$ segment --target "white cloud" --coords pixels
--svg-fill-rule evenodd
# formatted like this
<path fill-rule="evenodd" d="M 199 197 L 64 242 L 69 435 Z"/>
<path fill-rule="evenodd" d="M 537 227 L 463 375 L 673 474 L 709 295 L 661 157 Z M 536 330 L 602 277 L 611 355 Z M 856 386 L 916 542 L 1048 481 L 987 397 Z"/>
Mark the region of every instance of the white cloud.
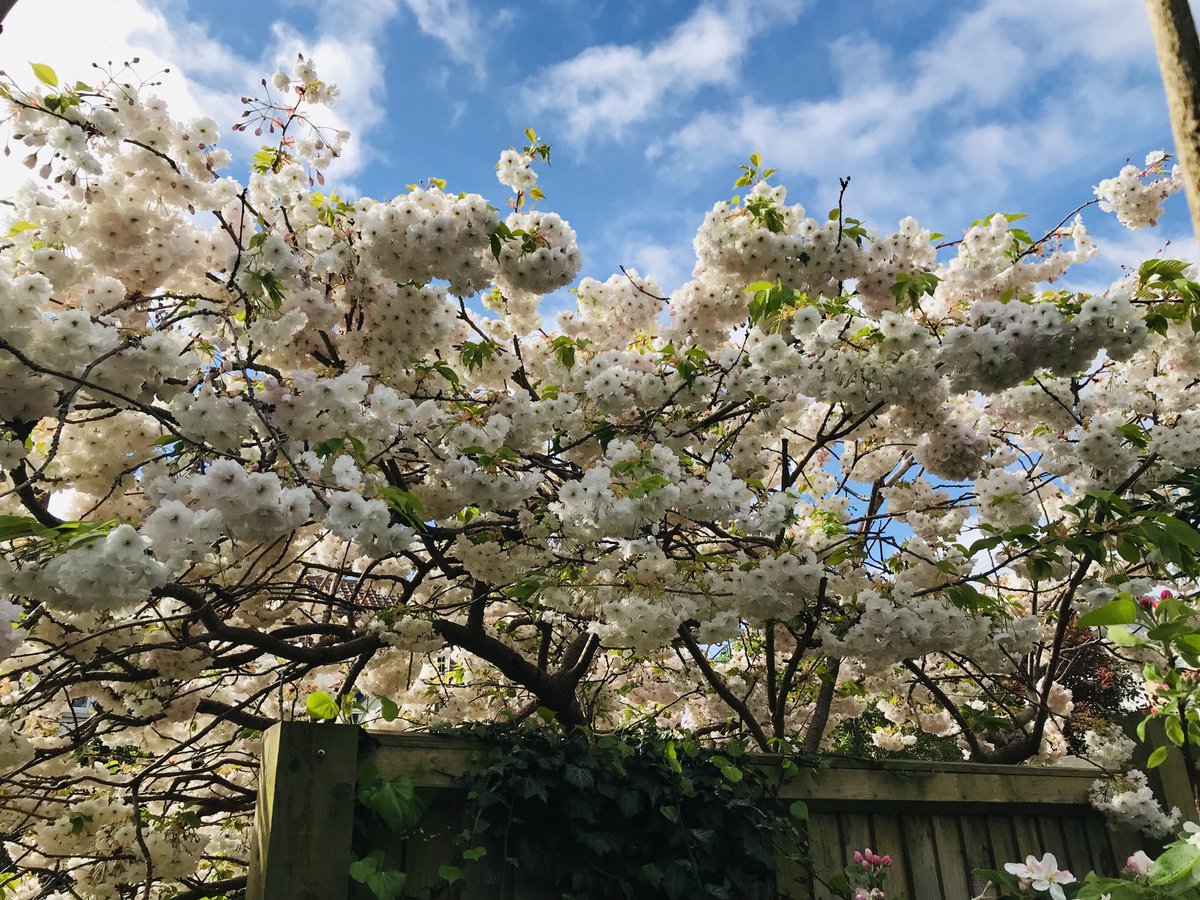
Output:
<path fill-rule="evenodd" d="M 151 90 L 168 102 L 176 118 L 190 118 L 209 111 L 227 128 L 236 118 L 236 107 L 188 75 L 188 71 L 234 71 L 237 63 L 229 52 L 193 26 L 168 22 L 163 12 L 149 9 L 135 0 L 57 0 L 51 16 L 43 4 L 19 1 L 5 20 L 0 40 L 0 55 L 10 76 L 20 84 L 34 83 L 28 63 L 44 63 L 53 67 L 62 80 L 97 82 L 98 75 L 91 62 L 105 65 L 111 60 L 116 70 L 137 56 L 136 72 L 149 77 L 169 67 L 173 71 L 153 79 L 162 83 Z M 30 175 L 18 162 L 22 154 L 15 151 L 12 157 L 0 158 L 0 195 L 6 195 Z M 181 40 L 200 51 L 184 55 L 177 52 Z M 175 59 L 192 61 L 185 71 L 178 70 Z"/>
<path fill-rule="evenodd" d="M 441 42 L 457 62 L 471 64 L 477 76 L 482 73 L 483 58 L 487 45 L 487 35 L 477 14 L 477 8 L 473 8 L 470 0 L 404 0 L 405 5 L 415 18 L 418 28 L 425 34 Z"/>
<path fill-rule="evenodd" d="M 649 239 L 635 240 L 631 239 L 622 246 L 619 257 L 626 268 L 635 270 L 643 277 L 652 277 L 657 280 L 664 296 L 668 296 L 689 280 L 695 259 L 688 243 L 662 244 Z"/>
<path fill-rule="evenodd" d="M 317 110 L 313 118 L 320 124 L 351 131 L 353 137 L 343 158 L 332 168 L 336 178 L 356 175 L 373 155 L 368 140 L 369 132 L 385 119 L 386 85 L 380 49 L 387 21 L 398 12 L 398 0 L 359 0 L 353 17 L 322 6 L 313 34 L 301 33 L 289 24 L 276 23 L 259 59 L 245 58 L 212 36 L 203 24 L 187 17 L 187 4 L 149 0 L 56 0 L 53 17 L 46 15 L 46 6 L 28 0 L 17 4 L 5 21 L 0 40 L 0 57 L 19 84 L 33 81 L 26 62 L 41 62 L 51 65 L 63 79 L 94 81 L 98 78 L 90 63 L 112 61 L 116 68 L 137 57 L 136 73 L 161 83 L 147 89 L 166 100 L 175 118 L 185 119 L 205 114 L 215 117 L 226 136 L 225 143 L 258 143 L 252 136 L 229 132 L 230 126 L 241 119 L 241 96 L 261 90 L 258 80 L 280 66 L 290 70 L 298 50 L 314 57 L 322 78 L 339 83 L 343 99 L 331 110 Z M 14 156 L 0 160 L 0 195 L 6 194 L 29 175 Z"/>
<path fill-rule="evenodd" d="M 734 85 L 752 38 L 764 28 L 797 14 L 802 2 L 791 0 L 751 3 L 744 0 L 734 0 L 721 4 L 705 3 L 659 41 L 643 47 L 631 44 L 610 44 L 590 47 L 570 59 L 546 67 L 522 91 L 523 109 L 563 117 L 569 130 L 568 138 L 579 145 L 596 135 L 620 139 L 631 125 L 647 121 L 706 87 Z"/>
<path fill-rule="evenodd" d="M 1163 107 L 1152 45 L 1142 6 L 1122 0 L 1057 0 L 1052 4 L 1013 3 L 1009 0 L 986 0 L 905 56 L 861 38 L 844 38 L 830 48 L 838 85 L 829 95 L 776 104 L 741 98 L 732 110 L 706 111 L 647 148 L 647 155 L 682 179 L 699 170 L 728 165 L 755 149 L 788 176 L 806 176 L 834 184 L 837 175 L 853 175 L 851 197 L 855 209 L 888 220 L 912 211 L 946 231 L 964 213 L 970 218 L 999 207 L 1018 186 L 1026 198 L 1032 186 L 1081 164 L 1105 165 L 1106 157 L 1144 149 L 1120 144 L 1127 134 L 1157 123 Z M 865 61 L 863 67 L 843 65 L 850 54 Z"/>

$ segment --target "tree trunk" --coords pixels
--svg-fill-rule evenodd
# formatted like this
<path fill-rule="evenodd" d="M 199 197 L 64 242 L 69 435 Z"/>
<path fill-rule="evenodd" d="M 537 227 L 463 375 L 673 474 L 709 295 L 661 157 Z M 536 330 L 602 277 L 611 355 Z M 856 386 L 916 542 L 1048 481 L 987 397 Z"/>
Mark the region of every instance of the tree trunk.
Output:
<path fill-rule="evenodd" d="M 1181 168 L 1195 235 L 1200 239 L 1200 42 L 1187 0 L 1145 0 L 1165 89 L 1177 157 Z"/>

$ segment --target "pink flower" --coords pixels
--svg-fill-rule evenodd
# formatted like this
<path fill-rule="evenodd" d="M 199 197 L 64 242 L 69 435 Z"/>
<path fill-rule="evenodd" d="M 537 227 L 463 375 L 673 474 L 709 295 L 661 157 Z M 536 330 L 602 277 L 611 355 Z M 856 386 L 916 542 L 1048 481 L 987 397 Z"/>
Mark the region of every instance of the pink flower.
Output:
<path fill-rule="evenodd" d="M 1027 857 L 1025 863 L 1006 863 L 1004 869 L 1024 881 L 1028 881 L 1034 890 L 1048 891 L 1054 900 L 1065 900 L 1065 894 L 1060 885 L 1072 883 L 1077 881 L 1071 872 L 1057 869 L 1057 861 L 1053 854 L 1047 852 L 1039 861 L 1033 854 Z"/>
<path fill-rule="evenodd" d="M 1139 850 L 1128 858 L 1125 865 L 1126 870 L 1137 876 L 1143 876 L 1148 873 L 1154 861 L 1143 851 Z"/>

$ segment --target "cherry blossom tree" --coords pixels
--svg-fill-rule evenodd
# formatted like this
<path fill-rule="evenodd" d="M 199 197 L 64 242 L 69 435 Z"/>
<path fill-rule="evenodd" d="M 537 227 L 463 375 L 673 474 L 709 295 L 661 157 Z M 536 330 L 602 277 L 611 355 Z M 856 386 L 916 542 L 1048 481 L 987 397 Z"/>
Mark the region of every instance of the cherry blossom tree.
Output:
<path fill-rule="evenodd" d="M 0 728 L 0 814 L 16 897 L 202 897 L 240 884 L 261 731 L 279 719 L 343 717 L 388 730 L 536 715 L 602 730 L 646 721 L 777 751 L 826 746 L 839 727 L 876 715 L 871 741 L 886 752 L 938 735 L 973 760 L 1014 763 L 1061 757 L 1070 727 L 1090 754 L 1117 767 L 1130 747 L 1099 709 L 1075 710 L 1070 679 L 1126 652 L 1082 625 L 1119 623 L 1154 588 L 1188 604 L 1199 536 L 1173 509 L 1200 463 L 1198 287 L 1187 263 L 1153 259 L 1097 296 L 1053 286 L 1096 251 L 1079 215 L 1036 233 L 993 214 L 949 240 L 908 219 L 878 232 L 841 209 L 811 218 L 754 155 L 697 229 L 695 277 L 667 298 L 653 278 L 625 269 L 603 282 L 583 277 L 575 231 L 545 205 L 537 174 L 551 150 L 535 132 L 499 157 L 497 202 L 432 179 L 384 201 L 325 193 L 323 173 L 348 137 L 320 127 L 319 108 L 338 94 L 305 59 L 264 86 L 235 129 L 269 139 L 239 182 L 212 118 L 181 122 L 125 69 L 84 85 L 36 65 L 37 88 L 5 82 L 9 129 L 35 177 L 8 200 L 0 258 Z M 1162 153 L 1098 186 L 1096 202 L 1132 228 L 1153 224 L 1178 183 Z M 574 283 L 575 305 L 550 325 L 538 303 Z"/>

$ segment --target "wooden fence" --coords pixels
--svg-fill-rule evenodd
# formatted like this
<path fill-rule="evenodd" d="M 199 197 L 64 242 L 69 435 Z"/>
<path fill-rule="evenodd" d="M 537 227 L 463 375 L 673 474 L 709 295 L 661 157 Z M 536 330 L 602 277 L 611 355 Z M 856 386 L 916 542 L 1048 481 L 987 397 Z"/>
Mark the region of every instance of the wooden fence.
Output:
<path fill-rule="evenodd" d="M 1009 767 L 959 763 L 836 761 L 816 779 L 802 776 L 786 782 L 780 794 L 784 800 L 805 799 L 811 812 L 808 830 L 811 869 L 826 878 L 841 872 L 853 850 L 868 847 L 894 858 L 889 885 L 912 900 L 971 900 L 985 887 L 972 873 L 975 868 L 995 868 L 1033 853 L 1053 852 L 1061 865 L 1081 874 L 1090 869 L 1115 876 L 1129 854 L 1143 845 L 1136 835 L 1108 830 L 1102 817 L 1089 806 L 1087 793 L 1097 774 L 1091 769 Z M 375 735 L 360 748 L 360 732 L 352 726 L 283 722 L 266 731 L 247 900 L 345 900 L 349 897 L 352 825 L 358 767 L 370 761 L 384 779 L 406 775 L 433 800 L 417 834 L 399 846 L 384 847 L 390 864 L 407 872 L 406 898 L 452 897 L 461 900 L 552 900 L 545 892 L 519 882 L 497 897 L 496 888 L 468 878 L 448 894 L 438 867 L 462 864 L 451 838 L 465 827 L 463 777 L 481 767 L 477 745 L 467 740 L 425 735 Z M 788 898 L 826 900 L 832 895 L 803 867 L 781 860 L 778 885 Z M 1152 771 L 1161 794 L 1194 816 L 1194 807 L 1185 802 L 1178 759 Z M 779 765 L 771 756 L 756 760 L 764 767 Z"/>

